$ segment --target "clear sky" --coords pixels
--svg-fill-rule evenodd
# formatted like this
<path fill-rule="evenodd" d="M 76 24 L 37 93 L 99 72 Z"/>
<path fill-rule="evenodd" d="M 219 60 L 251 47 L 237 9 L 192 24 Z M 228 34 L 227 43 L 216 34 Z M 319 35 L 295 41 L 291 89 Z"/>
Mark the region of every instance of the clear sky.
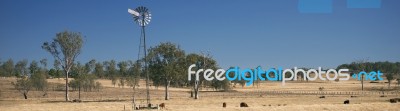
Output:
<path fill-rule="evenodd" d="M 327 68 L 334 68 L 338 65 L 366 58 L 370 61 L 388 61 L 395 62 L 400 61 L 400 0 L 379 0 L 378 7 L 366 8 L 353 6 L 348 4 L 357 0 L 329 0 L 323 5 L 315 5 L 323 11 L 315 13 L 307 13 L 299 0 L 157 0 L 28 0 L 0 0 L 0 58 L 2 62 L 10 58 L 15 61 L 25 59 L 37 61 L 46 57 L 52 65 L 53 59 L 50 54 L 41 49 L 43 42 L 52 40 L 57 32 L 66 30 L 82 32 L 85 40 L 83 51 L 77 60 L 83 63 L 88 62 L 91 58 L 100 61 L 115 59 L 116 61 L 137 59 L 140 31 L 139 26 L 133 22 L 132 16 L 126 12 L 128 8 L 135 8 L 142 5 L 149 8 L 153 16 L 152 20 L 146 28 L 148 46 L 154 46 L 161 42 L 169 41 L 177 44 L 188 53 L 198 53 L 208 50 L 222 68 L 226 68 L 230 66 L 236 66 L 252 68 L 260 65 L 265 68 L 281 66 L 285 68 L 300 67 L 308 67 L 315 68 L 319 66 Z"/>

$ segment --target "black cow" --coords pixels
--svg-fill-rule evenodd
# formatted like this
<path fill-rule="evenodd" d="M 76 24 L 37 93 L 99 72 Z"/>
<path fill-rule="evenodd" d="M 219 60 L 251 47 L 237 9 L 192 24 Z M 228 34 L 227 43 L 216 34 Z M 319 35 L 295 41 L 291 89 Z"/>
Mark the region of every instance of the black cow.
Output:
<path fill-rule="evenodd" d="M 249 107 L 245 102 L 241 102 L 240 105 L 240 107 Z"/>
<path fill-rule="evenodd" d="M 345 104 L 349 104 L 351 102 L 349 100 L 345 100 L 344 103 Z"/>

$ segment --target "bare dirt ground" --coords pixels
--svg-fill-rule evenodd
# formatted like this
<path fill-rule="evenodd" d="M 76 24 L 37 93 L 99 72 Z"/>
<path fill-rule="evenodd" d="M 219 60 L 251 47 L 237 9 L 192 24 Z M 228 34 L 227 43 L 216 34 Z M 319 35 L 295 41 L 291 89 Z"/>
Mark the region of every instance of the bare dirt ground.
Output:
<path fill-rule="evenodd" d="M 273 110 L 284 110 L 313 111 L 330 110 L 334 111 L 349 110 L 383 110 L 396 111 L 400 110 L 400 103 L 391 103 L 387 100 L 391 98 L 399 98 L 400 94 L 396 85 L 397 81 L 393 81 L 392 85 L 392 89 L 388 90 L 386 81 L 382 81 L 378 83 L 371 83 L 365 80 L 364 87 L 364 91 L 361 91 L 361 86 L 360 81 L 352 80 L 348 81 L 342 81 L 338 82 L 332 81 L 325 82 L 321 81 L 308 82 L 304 81 L 288 81 L 285 86 L 281 86 L 281 82 L 262 82 L 258 85 L 241 88 L 238 84 L 231 92 L 218 92 L 214 91 L 210 88 L 203 88 L 200 94 L 200 99 L 196 100 L 190 97 L 189 88 L 170 88 L 171 100 L 164 100 L 164 87 L 155 88 L 151 86 L 151 103 L 155 104 L 166 103 L 166 110 L 192 110 L 196 111 L 225 110 L 252 110 L 256 111 Z M 0 111 L 51 111 L 55 110 L 60 111 L 124 111 L 124 106 L 127 111 L 132 110 L 132 88 L 125 86 L 124 88 L 112 85 L 110 80 L 97 80 L 102 83 L 103 87 L 100 91 L 86 92 L 81 92 L 81 103 L 64 102 L 64 92 L 59 87 L 66 83 L 64 79 L 48 79 L 50 85 L 46 97 L 43 92 L 33 90 L 29 92 L 27 101 L 24 99 L 21 93 L 14 89 L 11 83 L 16 78 L 0 78 Z M 146 96 L 144 82 L 140 81 L 140 86 L 136 91 L 136 103 L 144 105 Z M 70 99 L 74 99 L 78 98 L 78 91 L 70 91 Z M 241 102 L 245 102 L 250 106 L 246 108 L 240 108 L 239 105 Z M 380 97 L 382 94 L 380 88 L 385 87 L 385 97 Z M 350 104 L 343 104 L 343 100 L 350 100 Z M 223 101 L 227 103 L 227 107 L 223 109 L 222 105 Z M 318 87 L 324 87 L 324 91 L 319 91 Z M 322 99 L 318 98 L 322 95 L 326 97 Z"/>

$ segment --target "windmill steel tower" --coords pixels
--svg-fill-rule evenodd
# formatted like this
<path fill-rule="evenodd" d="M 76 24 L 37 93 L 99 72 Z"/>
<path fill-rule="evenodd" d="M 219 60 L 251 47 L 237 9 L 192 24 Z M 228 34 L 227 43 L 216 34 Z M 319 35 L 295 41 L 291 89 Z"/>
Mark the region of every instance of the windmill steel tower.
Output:
<path fill-rule="evenodd" d="M 141 31 L 140 44 L 139 46 L 138 61 L 141 57 L 141 49 L 143 48 L 144 55 L 143 58 L 144 69 L 144 73 L 146 77 L 146 84 L 147 102 L 148 106 L 151 107 L 149 89 L 149 75 L 147 69 L 147 62 L 146 55 L 147 57 L 146 41 L 145 30 L 145 26 L 149 24 L 151 19 L 151 14 L 149 10 L 145 7 L 144 6 L 140 6 L 133 10 L 132 9 L 128 9 L 128 14 L 129 12 L 132 16 L 133 14 L 134 22 L 136 23 L 141 27 Z M 143 42 L 143 46 L 142 44 Z"/>

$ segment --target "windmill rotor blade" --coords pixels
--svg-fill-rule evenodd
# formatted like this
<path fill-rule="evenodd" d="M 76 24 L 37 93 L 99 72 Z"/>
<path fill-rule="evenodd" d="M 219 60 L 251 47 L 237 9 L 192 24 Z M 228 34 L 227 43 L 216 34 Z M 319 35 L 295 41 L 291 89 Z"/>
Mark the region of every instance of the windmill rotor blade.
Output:
<path fill-rule="evenodd" d="M 151 18 L 151 14 L 150 13 L 146 16 L 150 18 Z"/>
<path fill-rule="evenodd" d="M 143 12 L 147 12 L 147 8 L 143 6 L 142 5 L 142 10 Z"/>
<path fill-rule="evenodd" d="M 139 16 L 139 13 L 134 10 L 128 8 L 128 13 L 129 13 L 135 16 Z"/>
<path fill-rule="evenodd" d="M 142 6 L 139 7 L 135 9 L 135 10 L 140 13 L 144 12 L 144 10 Z"/>
<path fill-rule="evenodd" d="M 150 23 L 152 17 L 150 16 L 152 16 L 149 10 L 148 8 L 147 10 L 147 8 L 143 6 L 140 6 L 138 7 L 133 10 L 128 8 L 128 12 L 133 15 L 134 15 L 133 20 L 134 18 L 134 22 L 141 26 L 145 26 Z"/>
<path fill-rule="evenodd" d="M 145 10 L 148 9 L 143 6 L 141 6 L 142 11 L 145 12 L 147 11 Z"/>

